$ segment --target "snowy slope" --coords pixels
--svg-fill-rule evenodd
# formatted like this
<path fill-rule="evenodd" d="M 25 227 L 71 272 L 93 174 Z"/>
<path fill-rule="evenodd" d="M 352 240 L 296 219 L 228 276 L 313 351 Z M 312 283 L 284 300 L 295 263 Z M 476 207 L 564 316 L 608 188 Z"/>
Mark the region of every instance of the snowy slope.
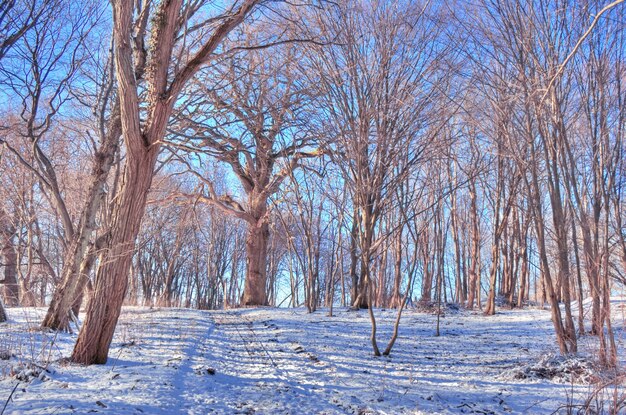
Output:
<path fill-rule="evenodd" d="M 69 356 L 75 336 L 66 334 L 53 335 L 35 330 L 43 312 L 39 309 L 10 309 L 11 323 L 0 325 L 0 356 L 8 350 L 11 358 L 0 362 L 0 407 L 8 402 L 4 414 L 66 414 L 71 413 L 160 414 L 363 414 L 552 413 L 571 399 L 576 402 L 585 399 L 594 386 L 572 383 L 567 379 L 520 378 L 521 369 L 547 360 L 555 351 L 549 312 L 537 309 L 501 311 L 491 318 L 477 313 L 451 311 L 441 319 L 441 337 L 434 337 L 436 315 L 409 310 L 404 313 L 399 337 L 391 357 L 373 358 L 369 341 L 370 324 L 367 311 L 336 310 L 335 317 L 327 317 L 326 309 L 309 315 L 302 309 L 248 309 L 210 312 L 178 309 L 125 308 L 116 335 L 107 365 L 84 367 L 63 363 L 62 358 Z M 395 311 L 377 310 L 380 347 L 384 348 L 390 335 Z M 581 341 L 588 354 L 593 352 L 593 339 Z M 623 339 L 618 335 L 622 352 Z"/>

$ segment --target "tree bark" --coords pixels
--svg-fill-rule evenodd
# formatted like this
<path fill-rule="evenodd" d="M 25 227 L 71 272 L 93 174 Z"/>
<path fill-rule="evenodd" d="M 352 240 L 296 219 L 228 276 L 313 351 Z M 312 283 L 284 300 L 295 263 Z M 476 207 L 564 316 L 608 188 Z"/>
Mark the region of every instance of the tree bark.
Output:
<path fill-rule="evenodd" d="M 358 257 L 357 250 L 358 227 L 357 222 L 357 210 L 355 207 L 355 212 L 353 216 L 350 234 L 350 264 L 349 271 L 351 282 L 350 294 L 351 304 L 354 306 L 356 306 L 359 295 L 359 275 L 357 272 Z"/>
<path fill-rule="evenodd" d="M 96 274 L 95 293 L 87 308 L 86 318 L 72 354 L 72 361 L 84 364 L 103 364 L 107 362 L 108 352 L 127 289 L 129 271 L 136 239 L 144 212 L 147 195 L 153 179 L 152 173 L 159 149 L 155 146 L 141 155 L 129 153 L 118 204 L 114 213 L 110 237 L 107 246 L 107 254 L 103 257 Z"/>
<path fill-rule="evenodd" d="M 550 303 L 552 320 L 555 331 L 557 343 L 561 354 L 566 355 L 576 350 L 576 339 L 567 335 L 563 322 L 560 307 L 552 281 L 547 251 L 546 237 L 545 232 L 546 228 L 542 208 L 542 190 L 539 184 L 538 172 L 536 168 L 531 168 L 531 182 L 525 177 L 527 189 L 534 218 L 535 231 L 537 239 L 537 244 L 541 268 L 542 281 Z M 532 162 L 536 164 L 536 152 L 534 144 L 530 142 Z"/>
<path fill-rule="evenodd" d="M 501 235 L 504 229 L 506 219 L 504 214 L 501 218 L 501 208 L 502 200 L 505 196 L 503 171 L 504 167 L 503 157 L 501 153 L 501 144 L 498 142 L 498 155 L 497 182 L 495 191 L 496 203 L 494 211 L 494 226 L 493 239 L 491 251 L 491 262 L 489 286 L 489 292 L 485 312 L 486 315 L 494 315 L 496 311 L 496 287 L 497 275 L 500 263 L 500 243 Z"/>
<path fill-rule="evenodd" d="M 19 302 L 19 292 L 17 276 L 17 271 L 18 257 L 13 240 L 15 233 L 15 229 L 8 223 L 8 217 L 2 208 L 0 208 L 0 234 L 1 254 L 4 259 L 4 274 L 2 296 L 5 303 L 9 306 L 17 306 Z"/>
<path fill-rule="evenodd" d="M 422 245 L 421 250 L 423 266 L 423 272 L 421 296 L 420 301 L 428 304 L 432 299 L 433 271 L 435 259 L 431 252 L 431 248 L 429 242 L 430 233 L 427 228 L 422 236 Z"/>
<path fill-rule="evenodd" d="M 474 304 L 476 296 L 480 301 L 480 286 L 479 282 L 480 278 L 480 269 L 479 265 L 480 259 L 480 230 L 476 190 L 475 182 L 472 179 L 469 184 L 470 202 L 470 207 L 472 223 L 472 228 L 471 237 L 472 241 L 470 259 L 469 281 L 467 307 L 470 310 L 474 308 Z"/>
<path fill-rule="evenodd" d="M 402 307 L 404 303 L 402 300 L 401 293 L 400 294 L 402 275 L 402 256 L 403 252 L 402 247 L 402 229 L 399 229 L 396 238 L 395 243 L 395 247 L 394 274 L 393 291 L 390 303 L 390 307 L 394 308 L 398 308 Z"/>
<path fill-rule="evenodd" d="M 521 215 L 520 219 L 524 223 L 520 225 L 523 229 L 520 233 L 520 263 L 519 267 L 520 271 L 520 279 L 517 304 L 520 308 L 524 306 L 524 302 L 527 298 L 526 293 L 530 284 L 529 279 L 528 234 L 528 219 L 527 215 Z"/>
<path fill-rule="evenodd" d="M 246 260 L 247 272 L 242 300 L 242 305 L 248 306 L 259 305 L 264 306 L 268 304 L 266 292 L 267 274 L 267 250 L 270 233 L 267 221 L 263 216 L 254 224 L 250 224 L 248 230 L 246 241 L 246 250 L 247 258 Z"/>

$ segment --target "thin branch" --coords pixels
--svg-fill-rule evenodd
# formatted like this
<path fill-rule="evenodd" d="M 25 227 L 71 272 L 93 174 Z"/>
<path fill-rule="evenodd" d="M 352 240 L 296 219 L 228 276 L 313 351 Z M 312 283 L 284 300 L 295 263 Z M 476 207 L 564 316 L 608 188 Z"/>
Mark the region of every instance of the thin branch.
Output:
<path fill-rule="evenodd" d="M 549 83 L 544 94 L 539 102 L 540 106 L 545 100 L 550 92 L 551 88 L 560 76 L 565 68 L 567 64 L 575 55 L 582 44 L 585 40 L 591 33 L 597 24 L 599 20 L 602 15 L 618 5 L 624 2 L 626 0 L 617 0 L 603 7 L 593 20 L 591 24 L 585 32 L 580 38 L 572 50 L 563 62 L 559 67 L 556 73 L 552 78 Z"/>

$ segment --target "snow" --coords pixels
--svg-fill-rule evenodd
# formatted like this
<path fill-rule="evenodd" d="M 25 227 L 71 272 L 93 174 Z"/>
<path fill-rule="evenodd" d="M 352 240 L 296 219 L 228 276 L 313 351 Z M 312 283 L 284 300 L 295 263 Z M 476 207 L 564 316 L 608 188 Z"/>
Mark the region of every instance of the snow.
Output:
<path fill-rule="evenodd" d="M 10 321 L 0 325 L 0 414 L 6 401 L 5 414 L 59 414 L 82 413 L 139 414 L 448 414 L 474 413 L 485 414 L 517 413 L 550 414 L 569 402 L 583 402 L 595 386 L 585 384 L 584 376 L 576 379 L 562 377 L 558 367 L 572 364 L 557 357 L 549 312 L 543 309 L 501 310 L 494 316 L 486 317 L 478 312 L 447 310 L 441 319 L 441 336 L 435 337 L 436 314 L 408 309 L 403 314 L 399 337 L 390 357 L 373 357 L 369 340 L 370 324 L 367 310 L 335 309 L 335 317 L 327 317 L 328 309 L 309 314 L 303 309 L 282 309 L 268 308 L 213 311 L 128 307 L 123 310 L 107 365 L 84 367 L 67 363 L 76 335 L 47 333 L 37 329 L 45 309 L 9 308 Z M 390 337 L 395 314 L 394 310 L 376 310 L 379 346 L 384 349 Z M 583 338 L 578 372 L 589 374 L 596 338 Z M 533 368 L 550 367 L 558 376 L 537 376 Z M 619 351 L 624 351 L 623 324 L 616 325 Z"/>

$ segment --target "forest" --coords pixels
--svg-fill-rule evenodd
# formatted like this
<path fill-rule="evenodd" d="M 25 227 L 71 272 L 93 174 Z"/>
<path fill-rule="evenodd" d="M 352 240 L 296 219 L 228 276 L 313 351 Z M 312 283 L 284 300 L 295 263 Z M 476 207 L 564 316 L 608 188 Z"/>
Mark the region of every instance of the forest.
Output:
<path fill-rule="evenodd" d="M 37 330 L 73 336 L 68 362 L 84 365 L 107 364 L 122 308 L 228 310 L 304 308 L 304 315 L 362 310 L 369 323 L 360 334 L 368 343 L 367 355 L 393 355 L 394 343 L 405 326 L 403 310 L 435 312 L 437 336 L 444 309 L 471 312 L 486 324 L 503 310 L 544 309 L 552 326 L 544 338 L 562 356 L 577 356 L 583 344 L 592 344 L 599 369 L 616 371 L 620 368 L 623 312 L 619 302 L 626 284 L 626 12 L 623 1 L 527 0 L 343 0 L 110 0 L 5 0 L 0 7 L 0 321 L 9 321 L 24 308 L 43 307 Z M 381 315 L 392 331 L 380 331 Z"/>

